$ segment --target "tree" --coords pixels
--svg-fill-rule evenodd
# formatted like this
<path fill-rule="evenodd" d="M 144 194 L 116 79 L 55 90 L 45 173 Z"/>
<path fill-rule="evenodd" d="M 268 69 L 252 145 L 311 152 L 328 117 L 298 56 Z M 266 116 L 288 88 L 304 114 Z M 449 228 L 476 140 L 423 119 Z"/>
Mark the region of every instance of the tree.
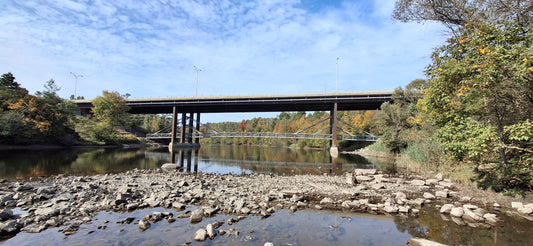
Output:
<path fill-rule="evenodd" d="M 417 136 L 416 132 L 420 129 L 420 125 L 419 114 L 416 105 L 418 101 L 422 96 L 422 89 L 426 81 L 418 79 L 411 82 L 403 89 L 400 87 L 395 90 L 392 97 L 393 103 L 386 102 L 381 105 L 381 110 L 375 114 L 376 120 L 376 124 L 381 130 L 382 135 L 379 140 L 390 150 L 397 153 L 406 148 L 411 143 L 415 141 Z"/>
<path fill-rule="evenodd" d="M 92 112 L 97 119 L 106 122 L 111 125 L 120 125 L 124 124 L 127 113 L 129 109 L 124 98 L 122 98 L 118 92 L 113 92 L 103 91 L 103 96 L 96 97 L 92 102 L 93 106 Z"/>
<path fill-rule="evenodd" d="M 523 26 L 527 26 L 533 22 L 533 2 L 528 0 L 397 0 L 393 14 L 393 18 L 405 22 L 415 21 L 419 22 L 428 21 L 435 21 L 440 22 L 455 32 L 467 24 L 472 23 L 500 24 L 512 21 Z"/>
<path fill-rule="evenodd" d="M 5 73 L 0 78 L 0 111 L 8 110 L 9 103 L 13 103 L 24 97 L 28 95 L 28 91 L 24 88 L 20 87 L 19 83 L 15 81 L 15 78 L 12 73 Z"/>

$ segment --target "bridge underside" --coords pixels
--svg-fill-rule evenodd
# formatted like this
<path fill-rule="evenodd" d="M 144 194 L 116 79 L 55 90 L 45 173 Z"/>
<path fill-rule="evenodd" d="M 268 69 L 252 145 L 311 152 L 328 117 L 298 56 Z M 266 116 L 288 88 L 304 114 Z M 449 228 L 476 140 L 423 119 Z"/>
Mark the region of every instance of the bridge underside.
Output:
<path fill-rule="evenodd" d="M 393 91 L 368 91 L 366 92 L 348 92 L 278 95 L 237 96 L 207 97 L 165 98 L 154 98 L 126 99 L 126 103 L 130 108 L 130 113 L 137 114 L 150 114 L 169 113 L 173 114 L 172 132 L 170 138 L 172 144 L 177 142 L 178 113 L 182 115 L 179 143 L 185 145 L 189 143 L 199 144 L 199 138 L 194 138 L 194 130 L 199 133 L 200 125 L 200 113 L 227 113 L 250 112 L 275 112 L 298 111 L 330 111 L 330 132 L 331 146 L 336 148 L 338 136 L 337 131 L 337 111 L 358 110 L 377 110 L 383 102 L 391 101 Z M 92 107 L 91 100 L 75 100 L 81 113 L 89 113 Z"/>

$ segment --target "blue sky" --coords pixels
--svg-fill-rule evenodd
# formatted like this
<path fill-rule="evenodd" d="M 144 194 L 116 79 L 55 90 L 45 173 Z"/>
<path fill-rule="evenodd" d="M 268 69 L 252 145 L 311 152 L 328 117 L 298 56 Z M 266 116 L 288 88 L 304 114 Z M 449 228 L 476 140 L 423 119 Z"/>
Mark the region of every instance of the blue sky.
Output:
<path fill-rule="evenodd" d="M 74 93 L 75 80 L 71 73 L 84 75 L 78 79 L 76 93 L 88 99 L 101 95 L 102 90 L 117 91 L 122 94 L 128 93 L 135 97 L 152 97 L 195 96 L 196 86 L 196 65 L 199 69 L 198 96 L 241 95 L 335 92 L 337 63 L 338 56 L 338 91 L 387 90 L 402 86 L 417 78 L 424 78 L 423 68 L 428 65 L 433 48 L 443 44 L 445 39 L 442 26 L 435 24 L 400 23 L 391 19 L 394 0 L 349 0 L 343 1 L 297 0 L 157 0 L 140 1 L 76 0 L 3 0 L 0 7 L 0 73 L 12 72 L 20 83 L 32 93 L 42 89 L 46 81 L 53 78 L 61 88 L 60 96 L 67 98 Z"/>

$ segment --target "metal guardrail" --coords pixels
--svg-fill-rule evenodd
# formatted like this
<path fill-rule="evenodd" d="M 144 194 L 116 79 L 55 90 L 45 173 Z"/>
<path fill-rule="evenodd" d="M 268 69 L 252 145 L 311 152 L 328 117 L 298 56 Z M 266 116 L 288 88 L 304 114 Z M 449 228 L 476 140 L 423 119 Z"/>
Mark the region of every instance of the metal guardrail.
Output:
<path fill-rule="evenodd" d="M 290 139 L 305 139 L 328 140 L 332 140 L 332 134 L 321 134 L 299 133 L 283 133 L 261 132 L 218 132 L 216 133 L 196 133 L 191 137 L 195 138 L 267 138 Z M 372 135 L 353 135 L 339 134 L 337 140 L 358 141 L 377 141 L 379 137 Z M 155 133 L 153 134 L 147 134 L 146 137 L 153 140 L 160 139 L 171 139 L 171 133 Z M 186 138 L 190 138 L 192 134 L 186 134 Z"/>

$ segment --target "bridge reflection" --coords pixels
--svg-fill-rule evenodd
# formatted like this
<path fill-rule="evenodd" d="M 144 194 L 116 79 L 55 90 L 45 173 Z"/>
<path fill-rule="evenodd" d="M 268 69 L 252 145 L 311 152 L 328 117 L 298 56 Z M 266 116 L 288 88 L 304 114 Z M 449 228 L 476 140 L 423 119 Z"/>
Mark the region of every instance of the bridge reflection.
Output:
<path fill-rule="evenodd" d="M 178 165 L 178 170 L 182 172 L 199 172 L 225 174 L 248 174 L 257 173 L 287 175 L 313 174 L 317 175 L 326 174 L 333 174 L 338 175 L 359 168 L 376 168 L 376 166 L 364 158 L 360 157 L 346 156 L 342 155 L 338 158 L 332 158 L 326 153 L 320 153 L 321 157 L 317 157 L 317 150 L 306 158 L 302 156 L 305 152 L 293 152 L 294 150 L 277 149 L 277 152 L 281 152 L 288 151 L 288 155 L 282 157 L 264 152 L 258 153 L 251 150 L 248 152 L 234 152 L 230 154 L 228 149 L 218 148 L 214 151 L 207 146 L 205 146 L 200 149 L 185 149 L 169 153 L 152 151 L 146 152 L 146 158 L 158 160 L 159 162 L 168 163 L 170 162 Z M 218 155 L 215 151 L 219 151 L 226 155 Z"/>

